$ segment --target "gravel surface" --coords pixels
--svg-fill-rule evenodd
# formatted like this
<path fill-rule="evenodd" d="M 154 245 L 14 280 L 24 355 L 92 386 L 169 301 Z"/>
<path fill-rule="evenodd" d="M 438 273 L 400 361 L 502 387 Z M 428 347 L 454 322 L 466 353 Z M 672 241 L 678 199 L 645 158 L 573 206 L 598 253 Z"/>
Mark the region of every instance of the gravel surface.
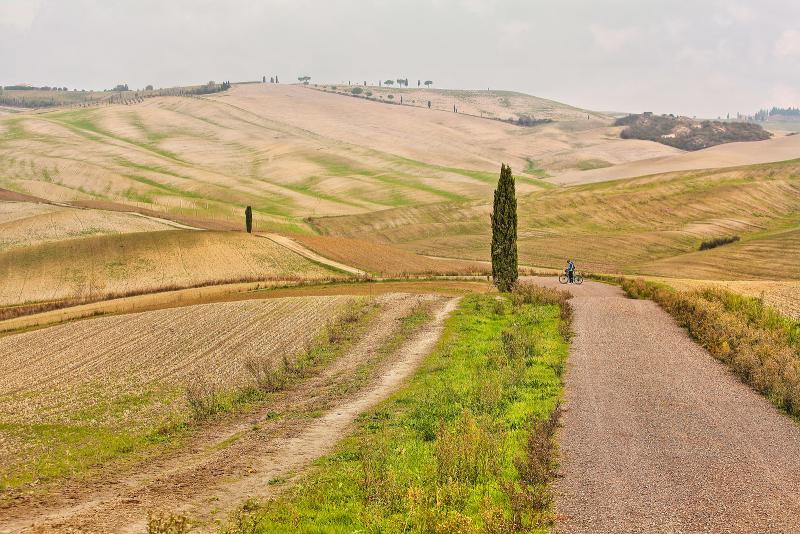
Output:
<path fill-rule="evenodd" d="M 650 301 L 627 300 L 618 288 L 587 282 L 581 287 L 571 287 L 575 312 L 575 335 L 566 376 L 566 404 L 560 433 L 561 475 L 556 484 L 557 532 L 800 532 L 800 425 L 774 408 L 766 399 L 739 381 L 726 367 L 693 342 L 666 312 Z"/>

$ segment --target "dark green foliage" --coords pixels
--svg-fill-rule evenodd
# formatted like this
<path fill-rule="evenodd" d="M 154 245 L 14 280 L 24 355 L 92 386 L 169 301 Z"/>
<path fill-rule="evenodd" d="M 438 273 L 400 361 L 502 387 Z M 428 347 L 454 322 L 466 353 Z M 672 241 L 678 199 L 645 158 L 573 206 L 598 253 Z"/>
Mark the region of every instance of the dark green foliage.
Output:
<path fill-rule="evenodd" d="M 501 174 L 497 188 L 494 193 L 494 207 L 491 215 L 492 231 L 491 251 L 493 280 L 498 289 L 503 292 L 511 291 L 516 283 L 518 275 L 517 232 L 517 205 L 514 181 L 510 166 L 503 164 L 501 168 Z"/>
<path fill-rule="evenodd" d="M 246 229 L 248 233 L 252 233 L 252 208 L 249 206 L 247 206 L 245 212 Z"/>
<path fill-rule="evenodd" d="M 732 235 L 734 236 L 719 237 L 706 240 L 702 241 L 699 249 L 700 251 L 712 249 L 724 245 L 734 243 L 740 240 L 740 237 L 737 235 Z"/>

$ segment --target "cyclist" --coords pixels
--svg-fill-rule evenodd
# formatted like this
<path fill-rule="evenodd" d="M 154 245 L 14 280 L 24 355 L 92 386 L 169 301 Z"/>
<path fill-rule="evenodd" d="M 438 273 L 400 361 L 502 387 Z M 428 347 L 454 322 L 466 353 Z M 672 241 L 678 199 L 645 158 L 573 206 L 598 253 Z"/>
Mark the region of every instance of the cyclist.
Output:
<path fill-rule="evenodd" d="M 568 260 L 567 266 L 565 271 L 568 276 L 568 280 L 570 284 L 574 283 L 574 277 L 575 265 L 572 259 Z"/>

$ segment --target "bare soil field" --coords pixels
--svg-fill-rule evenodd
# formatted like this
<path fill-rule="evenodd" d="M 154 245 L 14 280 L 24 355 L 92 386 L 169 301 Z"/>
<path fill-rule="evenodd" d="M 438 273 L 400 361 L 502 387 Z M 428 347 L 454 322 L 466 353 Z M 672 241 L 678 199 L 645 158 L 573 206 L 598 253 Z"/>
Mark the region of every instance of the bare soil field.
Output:
<path fill-rule="evenodd" d="M 330 270 L 266 239 L 237 232 L 201 232 L 189 230 L 168 230 L 162 231 L 88 237 L 9 250 L 0 254 L 0 305 L 15 305 L 28 302 L 163 290 L 213 283 L 264 280 L 320 280 L 342 276 L 341 272 Z"/>
<path fill-rule="evenodd" d="M 91 448 L 100 456 L 134 436 L 150 434 L 188 418 L 191 412 L 185 387 L 202 387 L 211 391 L 226 392 L 254 381 L 246 368 L 247 358 L 257 356 L 278 363 L 303 348 L 354 299 L 346 296 L 289 298 L 210 304 L 89 320 L 7 337 L 0 340 L 0 435 L 3 442 L 1 487 L 12 487 L 91 464 L 96 459 Z"/>
<path fill-rule="evenodd" d="M 27 247 L 45 243 L 91 236 L 154 231 L 174 229 L 171 225 L 132 214 L 65 207 L 48 204 L 20 202 L 0 202 L 0 253 L 13 248 Z"/>
<path fill-rule="evenodd" d="M 137 531 L 144 529 L 148 513 L 159 510 L 189 512 L 192 518 L 208 522 L 200 524 L 201 530 L 213 530 L 215 519 L 221 519 L 248 497 L 262 498 L 281 490 L 282 481 L 327 451 L 346 433 L 355 417 L 388 395 L 402 383 L 438 339 L 443 319 L 453 307 L 455 300 L 408 295 L 390 295 L 379 300 L 380 313 L 369 325 L 367 332 L 344 354 L 307 380 L 273 397 L 255 411 L 215 423 L 191 436 L 185 447 L 167 452 L 160 458 L 116 472 L 107 472 L 88 481 L 69 483 L 60 490 L 37 499 L 22 498 L 5 510 L 0 530 L 49 532 L 67 528 L 88 532 Z M 434 321 L 419 329 L 403 324 L 407 317 L 419 312 L 420 306 L 433 309 Z"/>
<path fill-rule="evenodd" d="M 352 265 L 381 277 L 395 277 L 429 275 L 485 275 L 491 269 L 485 263 L 460 260 L 436 259 L 411 253 L 396 247 L 362 240 L 328 236 L 291 236 L 297 241 L 318 253 L 326 257 L 348 265 Z"/>

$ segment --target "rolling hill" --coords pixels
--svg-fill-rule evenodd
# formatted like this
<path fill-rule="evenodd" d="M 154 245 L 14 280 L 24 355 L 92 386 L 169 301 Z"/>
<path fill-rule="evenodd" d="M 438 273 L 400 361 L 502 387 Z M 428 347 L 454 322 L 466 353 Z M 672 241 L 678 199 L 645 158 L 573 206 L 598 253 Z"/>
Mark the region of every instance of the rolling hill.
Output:
<path fill-rule="evenodd" d="M 800 251 L 797 232 L 800 227 L 800 159 L 787 162 L 713 170 L 679 172 L 547 190 L 518 197 L 520 261 L 537 266 L 560 267 L 569 258 L 575 259 L 580 267 L 600 272 L 619 272 L 680 277 L 704 277 L 736 279 L 784 277 L 800 279 L 796 264 Z M 312 222 L 325 233 L 347 237 L 368 237 L 422 254 L 484 260 L 489 258 L 489 201 L 456 204 L 446 203 L 341 217 L 316 218 Z M 703 238 L 740 235 L 740 242 L 704 252 L 696 252 Z"/>

